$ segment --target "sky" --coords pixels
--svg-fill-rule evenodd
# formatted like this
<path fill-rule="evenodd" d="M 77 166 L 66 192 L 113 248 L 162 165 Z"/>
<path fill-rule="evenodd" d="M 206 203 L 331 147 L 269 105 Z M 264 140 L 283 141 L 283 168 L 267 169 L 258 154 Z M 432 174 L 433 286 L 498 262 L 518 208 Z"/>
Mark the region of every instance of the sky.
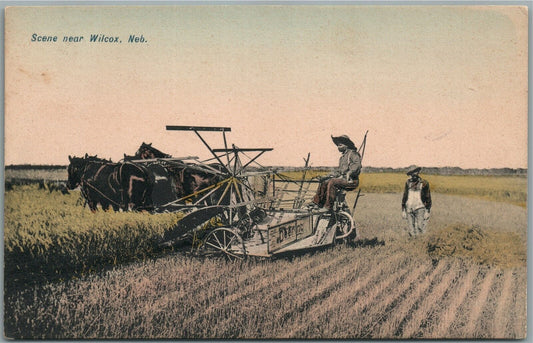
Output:
<path fill-rule="evenodd" d="M 403 168 L 414 164 L 429 167 L 457 166 L 463 168 L 527 168 L 528 114 L 528 8 L 521 6 L 439 6 L 297 5 L 184 5 L 180 6 L 9 7 L 5 14 L 5 164 L 68 164 L 68 155 L 95 154 L 116 161 L 135 152 L 143 141 L 175 157 L 193 155 L 208 159 L 210 154 L 193 132 L 166 131 L 166 125 L 216 126 L 232 127 L 227 140 L 242 148 L 274 148 L 258 160 L 263 165 L 302 166 L 308 152 L 313 166 L 336 166 L 340 155 L 330 137 L 347 134 L 358 147 L 368 130 L 363 166 Z M 213 148 L 224 147 L 221 133 L 209 132 L 202 135 Z M 119 42 L 90 42 L 91 34 L 118 37 Z M 57 36 L 57 42 L 31 41 L 36 36 Z M 80 42 L 63 42 L 64 37 L 84 37 Z M 133 34 L 140 42 L 127 42 Z"/>

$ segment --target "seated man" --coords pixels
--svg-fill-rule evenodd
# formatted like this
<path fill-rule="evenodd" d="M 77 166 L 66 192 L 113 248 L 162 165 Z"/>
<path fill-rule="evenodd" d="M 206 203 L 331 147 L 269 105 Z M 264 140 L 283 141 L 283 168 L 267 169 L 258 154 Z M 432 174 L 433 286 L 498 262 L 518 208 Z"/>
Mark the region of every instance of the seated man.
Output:
<path fill-rule="evenodd" d="M 355 145 L 348 136 L 344 135 L 336 137 L 331 136 L 333 141 L 337 146 L 339 151 L 342 154 L 339 161 L 339 168 L 332 174 L 322 178 L 316 194 L 313 199 L 313 203 L 320 207 L 331 208 L 335 199 L 337 189 L 354 190 L 359 184 L 359 176 L 361 169 L 361 157 L 356 148 Z"/>

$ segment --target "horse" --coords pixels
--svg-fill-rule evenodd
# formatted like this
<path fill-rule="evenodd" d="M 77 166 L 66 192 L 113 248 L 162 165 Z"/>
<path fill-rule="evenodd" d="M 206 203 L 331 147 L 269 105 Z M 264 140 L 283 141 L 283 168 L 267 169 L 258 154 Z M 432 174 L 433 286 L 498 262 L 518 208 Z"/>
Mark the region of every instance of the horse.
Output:
<path fill-rule="evenodd" d="M 173 181 L 174 187 L 174 191 L 178 199 L 196 194 L 196 193 L 223 180 L 218 173 L 209 171 L 206 167 L 199 166 L 193 163 L 188 163 L 181 165 L 168 165 L 169 174 Z M 218 171 L 222 170 L 215 163 L 208 166 Z M 194 197 L 202 197 L 205 193 L 201 192 Z"/>
<path fill-rule="evenodd" d="M 116 211 L 123 210 L 128 210 L 132 211 L 153 209 L 151 197 L 153 184 L 150 179 L 149 172 L 144 166 L 129 162 L 113 163 L 110 161 L 91 156 L 86 155 L 82 158 L 69 156 L 68 178 L 67 186 L 70 190 L 80 186 L 83 195 L 87 201 L 88 205 L 92 212 L 97 211 L 97 205 L 100 204 L 103 210 L 108 210 L 110 206 Z"/>
<path fill-rule="evenodd" d="M 175 190 L 175 181 L 171 173 L 167 167 L 160 163 L 147 163 L 146 167 L 149 172 L 149 176 L 153 185 L 151 198 L 155 209 L 166 210 L 165 205 L 169 204 L 178 199 Z"/>
<path fill-rule="evenodd" d="M 152 148 L 152 143 L 147 144 L 143 142 L 134 156 L 138 156 L 142 159 L 164 158 L 171 158 L 172 156 L 161 151 L 153 147 Z"/>
<path fill-rule="evenodd" d="M 196 199 L 200 199 L 208 194 L 211 194 L 204 199 L 207 206 L 214 205 L 232 205 L 236 203 L 251 201 L 253 198 L 253 191 L 250 185 L 245 181 L 238 178 L 231 180 L 231 176 L 224 173 L 225 168 L 221 164 L 214 163 L 207 166 L 214 169 L 220 173 L 208 171 L 206 167 L 202 168 L 194 164 L 188 164 L 176 174 L 177 195 L 185 197 L 195 195 L 190 198 Z M 214 189 L 210 186 L 220 185 Z"/>
<path fill-rule="evenodd" d="M 128 155 L 124 154 L 124 160 L 146 159 L 165 158 L 171 158 L 172 156 L 161 151 L 153 147 L 152 148 L 152 143 L 148 143 L 143 142 L 135 154 L 136 155 Z"/>
<path fill-rule="evenodd" d="M 151 180 L 154 185 L 153 190 L 152 199 L 156 208 L 166 208 L 166 205 L 180 199 L 192 200 L 195 199 L 200 199 L 210 191 L 201 192 L 201 190 L 216 184 L 222 180 L 221 176 L 216 171 L 223 172 L 224 168 L 218 163 L 209 164 L 207 168 L 203 166 L 192 163 L 183 163 L 179 162 L 171 163 L 167 163 L 164 161 L 148 161 L 147 163 L 143 163 L 149 171 Z M 158 158 L 171 158 L 172 156 L 161 151 L 153 147 L 151 143 L 147 143 L 143 142 L 137 151 L 133 156 L 124 154 L 124 161 L 139 160 L 152 160 Z M 207 203 L 212 203 L 217 204 L 223 195 L 225 199 L 219 203 L 229 203 L 229 194 L 222 191 L 215 191 L 206 200 Z M 209 172 L 209 168 L 215 169 L 216 172 Z"/>
<path fill-rule="evenodd" d="M 99 203 L 103 210 L 108 210 L 111 205 L 116 212 L 121 206 L 121 200 L 119 195 L 114 188 L 112 188 L 108 182 L 103 181 L 112 174 L 113 168 L 110 161 L 98 158 L 95 156 L 88 156 L 87 154 L 83 157 L 69 157 L 67 188 L 74 189 L 80 185 L 81 192 L 87 203 L 91 211 L 95 212 Z"/>
<path fill-rule="evenodd" d="M 152 196 L 155 204 L 163 205 L 190 195 L 194 194 L 202 189 L 215 184 L 221 180 L 216 174 L 201 170 L 204 168 L 195 168 L 195 164 L 184 164 L 180 165 L 155 162 L 145 164 L 150 172 L 151 179 L 154 184 L 154 193 Z M 137 151 L 133 156 L 124 154 L 124 161 L 139 159 L 137 160 L 147 160 L 159 158 L 170 158 L 173 156 L 163 152 L 153 147 L 151 143 L 147 143 L 143 142 Z M 217 164 L 209 165 L 219 171 L 223 169 Z"/>

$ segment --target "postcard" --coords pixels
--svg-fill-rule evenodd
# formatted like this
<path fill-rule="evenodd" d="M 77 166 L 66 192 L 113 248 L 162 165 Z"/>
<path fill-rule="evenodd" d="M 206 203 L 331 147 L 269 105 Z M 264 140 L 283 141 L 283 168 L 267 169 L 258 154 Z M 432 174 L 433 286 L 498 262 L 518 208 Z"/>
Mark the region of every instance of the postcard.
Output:
<path fill-rule="evenodd" d="M 88 5 L 9 6 L 5 8 L 5 56 L 4 338 L 13 339 L 524 339 L 527 331 L 528 28 L 528 5 L 478 5 L 260 4 L 243 2 L 230 4 Z"/>

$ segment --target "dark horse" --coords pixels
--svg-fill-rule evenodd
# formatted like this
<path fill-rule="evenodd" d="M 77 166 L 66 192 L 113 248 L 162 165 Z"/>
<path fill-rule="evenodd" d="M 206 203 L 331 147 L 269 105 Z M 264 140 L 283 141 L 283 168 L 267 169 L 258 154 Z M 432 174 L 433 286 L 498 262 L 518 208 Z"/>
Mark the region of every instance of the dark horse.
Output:
<path fill-rule="evenodd" d="M 165 158 L 171 158 L 172 156 L 161 151 L 153 147 L 151 143 L 147 144 L 148 143 L 143 142 L 135 154 L 136 155 L 128 155 L 124 154 L 124 160 L 146 159 Z"/>
<path fill-rule="evenodd" d="M 193 164 L 169 163 L 152 162 L 146 164 L 146 168 L 149 170 L 150 178 L 154 185 L 152 195 L 154 207 L 159 210 L 169 210 L 176 200 L 183 199 L 178 203 L 183 203 L 201 198 L 210 191 L 209 190 L 201 191 L 204 189 L 219 182 L 221 179 L 218 175 L 204 171 Z"/>
<path fill-rule="evenodd" d="M 208 169 L 197 166 L 193 164 L 184 164 L 183 167 L 179 166 L 172 168 L 172 175 L 176 185 L 175 189 L 177 197 L 180 198 L 198 193 L 198 192 L 223 180 L 220 175 L 209 171 Z M 221 169 L 218 164 L 212 164 L 208 166 L 218 171 L 222 170 Z M 203 192 L 199 192 L 198 197 L 201 197 Z"/>
<path fill-rule="evenodd" d="M 148 170 L 144 166 L 129 162 L 113 163 L 107 160 L 101 159 L 95 156 L 89 156 L 86 154 L 84 158 L 73 157 L 69 156 L 68 178 L 67 187 L 73 189 L 80 185 L 82 193 L 86 200 L 91 211 L 95 212 L 99 203 L 104 210 L 108 210 L 110 206 L 116 211 L 121 210 L 149 210 L 153 208 L 151 197 L 153 185 L 150 178 Z"/>
<path fill-rule="evenodd" d="M 223 169 L 217 164 L 210 164 L 207 168 L 194 164 L 187 164 L 180 161 L 171 162 L 157 161 L 150 161 L 144 164 L 149 171 L 150 177 L 154 185 L 152 195 L 152 199 L 155 206 L 164 209 L 166 204 L 169 204 L 176 200 L 184 198 L 191 200 L 200 198 L 208 192 L 198 192 L 205 188 L 215 184 L 222 179 L 216 172 Z M 151 143 L 148 144 L 143 142 L 137 151 L 134 156 L 124 154 L 124 161 L 139 160 L 150 160 L 158 158 L 172 158 L 172 155 L 163 152 L 153 147 Z M 209 167 L 214 168 L 215 172 L 210 171 Z"/>

